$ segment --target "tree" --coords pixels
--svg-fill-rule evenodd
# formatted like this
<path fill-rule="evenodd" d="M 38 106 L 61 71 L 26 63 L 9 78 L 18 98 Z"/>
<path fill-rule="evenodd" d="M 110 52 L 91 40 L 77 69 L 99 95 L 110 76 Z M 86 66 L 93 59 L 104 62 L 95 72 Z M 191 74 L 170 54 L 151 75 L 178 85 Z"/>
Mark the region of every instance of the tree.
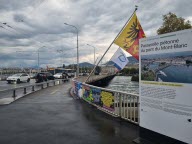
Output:
<path fill-rule="evenodd" d="M 173 32 L 181 30 L 188 29 L 192 28 L 190 21 L 188 19 L 185 23 L 185 19 L 181 17 L 177 17 L 177 15 L 173 13 L 169 12 L 168 14 L 164 15 L 163 16 L 163 24 L 157 31 L 158 34 L 162 34 L 166 33 Z"/>

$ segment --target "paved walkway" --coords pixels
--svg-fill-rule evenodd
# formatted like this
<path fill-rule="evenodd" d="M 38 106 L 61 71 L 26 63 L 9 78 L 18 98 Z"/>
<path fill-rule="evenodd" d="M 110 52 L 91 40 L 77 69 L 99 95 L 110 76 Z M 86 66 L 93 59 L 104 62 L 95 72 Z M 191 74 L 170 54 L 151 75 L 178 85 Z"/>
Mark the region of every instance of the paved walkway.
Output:
<path fill-rule="evenodd" d="M 84 102 L 73 99 L 68 93 L 71 86 L 69 82 L 68 84 L 60 85 L 42 90 L 36 92 L 18 100 L 13 103 L 9 105 L 0 106 L 0 144 L 116 144 L 132 144 L 132 140 L 138 137 L 138 127 L 134 125 L 128 123 L 123 122 L 115 121 L 110 117 Z"/>

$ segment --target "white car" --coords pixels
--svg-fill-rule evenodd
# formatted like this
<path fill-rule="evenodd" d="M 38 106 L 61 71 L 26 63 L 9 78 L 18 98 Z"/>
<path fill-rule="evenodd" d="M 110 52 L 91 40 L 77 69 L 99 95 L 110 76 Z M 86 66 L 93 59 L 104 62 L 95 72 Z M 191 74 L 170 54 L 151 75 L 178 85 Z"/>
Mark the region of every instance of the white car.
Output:
<path fill-rule="evenodd" d="M 62 73 L 56 73 L 54 76 L 54 77 L 59 79 L 62 78 Z"/>
<path fill-rule="evenodd" d="M 26 81 L 27 82 L 31 81 L 30 80 L 30 76 L 28 74 L 22 73 L 18 73 L 20 74 L 15 74 L 11 76 L 8 77 L 7 80 L 8 83 L 14 82 L 18 83 Z"/>

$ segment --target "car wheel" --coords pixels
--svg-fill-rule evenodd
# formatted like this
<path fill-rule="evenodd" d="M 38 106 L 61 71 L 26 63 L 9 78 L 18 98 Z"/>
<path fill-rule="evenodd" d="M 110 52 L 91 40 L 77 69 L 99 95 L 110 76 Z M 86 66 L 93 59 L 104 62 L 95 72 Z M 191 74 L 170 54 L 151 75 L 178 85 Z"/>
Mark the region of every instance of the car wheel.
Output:
<path fill-rule="evenodd" d="M 8 81 L 8 84 L 12 83 L 10 82 L 12 81 Z"/>
<path fill-rule="evenodd" d="M 29 79 L 28 77 L 27 82 L 30 82 L 30 78 Z"/>
<path fill-rule="evenodd" d="M 20 82 L 20 79 L 17 79 L 17 84 L 21 83 Z"/>

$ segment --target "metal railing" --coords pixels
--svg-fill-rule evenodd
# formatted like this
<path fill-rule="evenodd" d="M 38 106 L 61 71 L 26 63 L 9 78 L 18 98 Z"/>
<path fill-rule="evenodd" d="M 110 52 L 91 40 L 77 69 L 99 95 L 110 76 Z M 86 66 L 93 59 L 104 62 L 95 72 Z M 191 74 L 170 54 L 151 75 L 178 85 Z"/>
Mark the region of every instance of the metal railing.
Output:
<path fill-rule="evenodd" d="M 83 99 L 84 100 L 90 104 L 95 106 L 96 107 L 100 110 L 115 117 L 119 117 L 133 123 L 138 124 L 139 124 L 139 97 L 137 94 L 133 94 L 119 91 L 112 90 L 104 88 L 98 87 L 84 83 L 78 81 L 78 79 L 73 79 L 72 82 L 74 94 L 81 99 Z"/>
<path fill-rule="evenodd" d="M 32 84 L 26 86 L 22 86 L 14 88 L 12 88 L 4 90 L 0 90 L 0 92 L 1 98 L 0 96 L 0 104 L 8 104 L 28 94 L 41 90 L 45 88 L 47 88 L 51 86 L 54 86 L 62 84 L 67 81 L 69 80 L 63 79 L 58 79 L 56 80 L 51 80 L 44 82 Z M 1 102 L 2 101 L 5 99 L 9 101 L 3 102 Z"/>

